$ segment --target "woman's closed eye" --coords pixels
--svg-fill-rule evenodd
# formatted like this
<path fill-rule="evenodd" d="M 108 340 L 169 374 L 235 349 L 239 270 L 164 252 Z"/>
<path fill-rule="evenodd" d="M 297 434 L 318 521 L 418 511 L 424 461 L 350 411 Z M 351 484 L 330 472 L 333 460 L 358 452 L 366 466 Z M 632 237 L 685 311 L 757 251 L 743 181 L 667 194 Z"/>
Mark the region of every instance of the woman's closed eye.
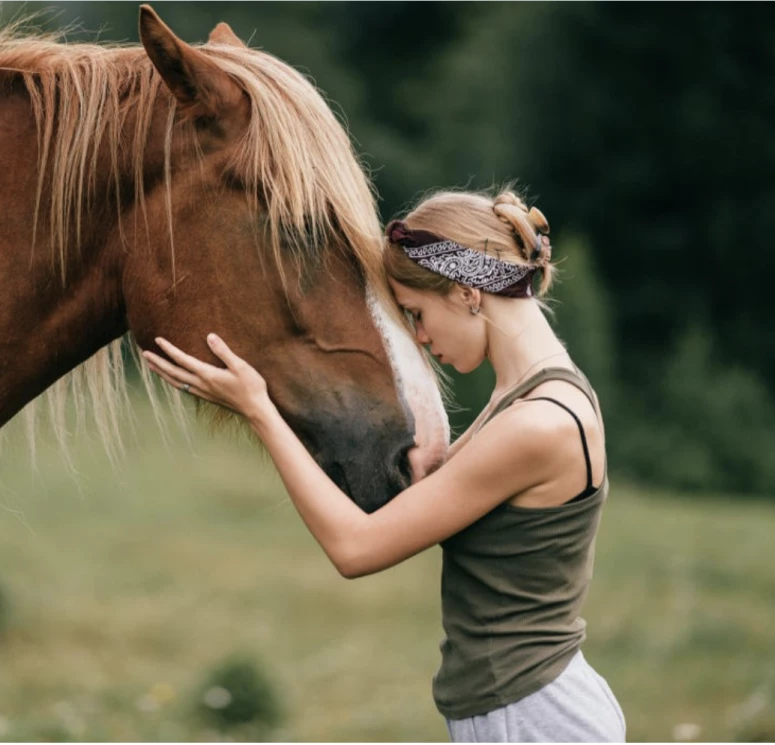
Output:
<path fill-rule="evenodd" d="M 416 312 L 405 308 L 404 312 L 408 320 L 413 327 L 419 322 L 421 321 L 421 312 Z"/>

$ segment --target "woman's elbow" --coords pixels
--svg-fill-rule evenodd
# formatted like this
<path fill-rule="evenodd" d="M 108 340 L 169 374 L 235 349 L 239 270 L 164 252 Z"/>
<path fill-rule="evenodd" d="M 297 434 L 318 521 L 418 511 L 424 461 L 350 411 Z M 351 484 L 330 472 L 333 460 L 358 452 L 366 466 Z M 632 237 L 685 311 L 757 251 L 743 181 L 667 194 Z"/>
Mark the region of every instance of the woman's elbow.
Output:
<path fill-rule="evenodd" d="M 337 564 L 336 568 L 341 576 L 345 579 L 352 580 L 364 576 L 364 573 L 360 572 L 357 568 L 352 566 L 348 564 Z"/>
<path fill-rule="evenodd" d="M 342 577 L 349 580 L 356 579 L 367 575 L 371 573 L 366 568 L 363 561 L 359 560 L 357 556 L 352 556 L 341 557 L 334 562 L 337 570 Z"/>
<path fill-rule="evenodd" d="M 338 540 L 334 544 L 329 543 L 330 550 L 328 554 L 340 575 L 346 579 L 354 579 L 370 575 L 379 572 L 393 565 L 388 560 L 388 553 L 370 528 L 368 521 L 368 516 L 364 515 L 365 520 L 357 525 L 348 526 L 348 530 L 343 530 Z"/>
<path fill-rule="evenodd" d="M 331 558 L 339 574 L 346 579 L 355 579 L 373 573 L 375 569 L 370 569 L 369 565 L 373 563 L 367 543 L 357 532 L 353 531 L 339 543 Z"/>
<path fill-rule="evenodd" d="M 379 572 L 389 567 L 380 565 L 373 553 L 365 549 L 360 549 L 354 548 L 351 550 L 340 554 L 335 562 L 336 568 L 342 577 L 350 580 L 359 578 Z"/>

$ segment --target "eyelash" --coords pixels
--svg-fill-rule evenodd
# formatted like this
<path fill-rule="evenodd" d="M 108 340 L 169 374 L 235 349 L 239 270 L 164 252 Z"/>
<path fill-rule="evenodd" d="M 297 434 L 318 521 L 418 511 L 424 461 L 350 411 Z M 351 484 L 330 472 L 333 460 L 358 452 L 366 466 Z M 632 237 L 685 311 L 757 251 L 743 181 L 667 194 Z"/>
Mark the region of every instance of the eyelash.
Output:
<path fill-rule="evenodd" d="M 421 312 L 417 312 L 416 316 L 411 310 L 405 309 L 405 313 L 411 325 L 414 327 L 417 322 L 421 322 L 421 318 L 422 316 Z"/>

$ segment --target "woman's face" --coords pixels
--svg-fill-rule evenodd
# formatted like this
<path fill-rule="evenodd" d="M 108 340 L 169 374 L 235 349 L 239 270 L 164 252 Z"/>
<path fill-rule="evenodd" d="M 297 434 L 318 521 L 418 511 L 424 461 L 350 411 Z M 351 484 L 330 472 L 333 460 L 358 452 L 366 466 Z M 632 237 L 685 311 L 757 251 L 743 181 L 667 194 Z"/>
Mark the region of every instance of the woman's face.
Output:
<path fill-rule="evenodd" d="M 474 297 L 470 289 L 457 286 L 445 297 L 435 292 L 413 289 L 391 279 L 390 284 L 397 302 L 407 314 L 411 316 L 418 342 L 428 347 L 430 352 L 442 363 L 452 365 L 458 372 L 466 373 L 476 369 L 485 357 L 486 343 L 485 324 L 480 317 L 469 312 L 471 305 L 478 305 L 478 298 Z"/>

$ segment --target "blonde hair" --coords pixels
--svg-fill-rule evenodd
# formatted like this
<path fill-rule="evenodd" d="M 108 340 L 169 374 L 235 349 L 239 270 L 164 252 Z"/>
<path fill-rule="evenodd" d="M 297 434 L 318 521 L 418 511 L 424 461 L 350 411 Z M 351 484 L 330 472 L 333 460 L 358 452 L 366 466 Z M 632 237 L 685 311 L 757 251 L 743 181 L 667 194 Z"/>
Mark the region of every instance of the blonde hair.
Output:
<path fill-rule="evenodd" d="M 496 255 L 502 260 L 511 263 L 532 266 L 541 271 L 541 281 L 537 293 L 540 298 L 547 294 L 555 277 L 556 267 L 550 262 L 551 248 L 544 236 L 549 233 L 549 225 L 545 217 L 536 207 L 528 208 L 523 199 L 510 189 L 506 189 L 494 196 L 486 192 L 462 192 L 446 191 L 438 192 L 423 200 L 403 220 L 411 230 L 423 230 L 454 241 L 466 247 Z M 385 268 L 388 276 L 409 287 L 447 295 L 457 283 L 424 268 L 407 257 L 401 246 L 388 240 L 384 256 Z M 539 256 L 532 258 L 537 241 L 541 241 Z"/>

